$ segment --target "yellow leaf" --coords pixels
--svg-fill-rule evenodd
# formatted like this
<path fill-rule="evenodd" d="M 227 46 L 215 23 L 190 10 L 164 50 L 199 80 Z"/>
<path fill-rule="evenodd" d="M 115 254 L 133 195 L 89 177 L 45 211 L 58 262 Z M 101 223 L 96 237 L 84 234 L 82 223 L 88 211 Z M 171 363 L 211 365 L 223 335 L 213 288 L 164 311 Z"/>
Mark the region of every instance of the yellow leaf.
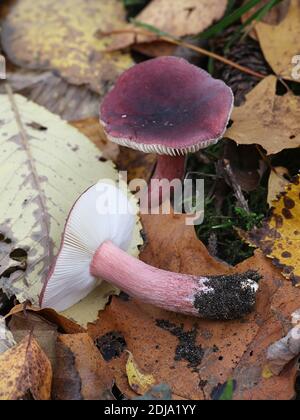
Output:
<path fill-rule="evenodd" d="M 118 180 L 118 173 L 111 161 L 102 162 L 102 153 L 84 135 L 50 112 L 18 95 L 0 95 L 0 151 L 1 161 L 0 170 L 1 186 L 0 233 L 6 240 L 1 243 L 0 268 L 0 275 L 10 274 L 10 278 L 0 277 L 0 287 L 10 296 L 15 295 L 21 303 L 28 299 L 36 304 L 45 279 L 55 256 L 59 250 L 62 234 L 68 214 L 77 198 L 89 187 L 102 179 Z M 91 295 L 67 312 L 67 316 L 84 325 L 97 319 L 98 311 L 104 307 L 110 293 L 117 291 L 107 284 L 101 284 Z M 142 242 L 139 232 L 140 225 L 137 219 L 135 235 L 127 252 L 138 256 L 138 247 Z"/>
<path fill-rule="evenodd" d="M 105 32 L 124 25 L 126 21 L 126 14 L 122 2 L 118 0 L 40 0 L 36 2 L 29 0 L 21 0 L 14 6 L 3 24 L 2 31 L 2 41 L 3 47 L 10 59 L 15 63 L 23 67 L 39 69 L 52 68 L 58 70 L 61 76 L 65 78 L 71 83 L 80 85 L 87 84 L 93 90 L 100 94 L 105 94 L 118 75 L 131 66 L 133 62 L 129 54 L 123 54 L 119 52 L 109 53 L 103 52 L 110 42 L 108 38 L 98 39 L 95 33 L 99 30 Z"/>
<path fill-rule="evenodd" d="M 146 374 L 142 373 L 136 363 L 132 354 L 129 351 L 129 357 L 126 366 L 126 371 L 128 378 L 129 384 L 133 391 L 140 395 L 143 395 L 151 389 L 156 382 L 155 378 L 150 374 Z"/>
<path fill-rule="evenodd" d="M 269 76 L 261 82 L 247 95 L 245 104 L 239 107 L 235 107 L 232 116 L 233 124 L 227 131 L 225 136 L 235 141 L 239 144 L 259 144 L 270 154 L 275 154 L 285 149 L 295 148 L 300 146 L 300 97 L 296 96 L 289 92 L 282 96 L 276 95 L 277 80 L 275 76 Z"/>
<path fill-rule="evenodd" d="M 289 176 L 289 170 L 283 167 L 277 167 L 272 170 L 269 178 L 268 189 L 268 196 L 267 200 L 270 207 L 274 206 L 273 205 L 273 202 L 278 198 L 281 193 L 285 191 L 285 187 L 289 184 L 289 181 L 283 176 Z"/>
<path fill-rule="evenodd" d="M 257 24 L 255 28 L 258 36 L 261 47 L 266 58 L 275 73 L 288 80 L 296 80 L 293 76 L 293 70 L 295 66 L 292 61 L 293 57 L 300 54 L 299 46 L 300 32 L 300 2 L 297 0 L 291 0 L 289 11 L 285 19 L 278 25 L 274 26 L 261 22 Z"/>
<path fill-rule="evenodd" d="M 263 370 L 262 375 L 263 378 L 269 380 L 267 379 L 271 379 L 274 375 L 270 369 L 269 366 L 265 366 Z"/>
<path fill-rule="evenodd" d="M 37 400 L 49 400 L 51 392 L 52 372 L 51 364 L 47 357 L 31 334 L 25 338 L 16 346 L 8 350 L 0 356 L 0 400 L 15 400 L 24 398 L 29 393 Z"/>
<path fill-rule="evenodd" d="M 269 219 L 264 222 L 262 227 L 254 230 L 246 234 L 250 243 L 262 249 L 263 253 L 272 259 L 274 265 L 280 268 L 284 276 L 292 281 L 294 285 L 300 286 L 300 255 L 299 251 L 300 237 L 300 176 L 297 179 L 286 187 L 286 192 L 281 196 L 279 200 L 273 203 L 274 208 Z"/>

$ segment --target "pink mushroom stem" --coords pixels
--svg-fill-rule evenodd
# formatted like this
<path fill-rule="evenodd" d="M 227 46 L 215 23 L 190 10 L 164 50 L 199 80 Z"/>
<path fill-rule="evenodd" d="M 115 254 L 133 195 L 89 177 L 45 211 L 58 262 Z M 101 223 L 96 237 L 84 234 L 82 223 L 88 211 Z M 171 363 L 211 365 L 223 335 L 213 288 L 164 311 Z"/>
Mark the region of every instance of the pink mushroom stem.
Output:
<path fill-rule="evenodd" d="M 171 182 L 175 179 L 182 180 L 184 176 L 185 172 L 186 164 L 186 156 L 177 156 L 162 155 L 158 156 L 157 165 L 152 179 L 166 179 Z"/>
<path fill-rule="evenodd" d="M 258 275 L 254 272 L 250 272 L 240 275 L 213 277 L 199 277 L 169 272 L 148 265 L 124 252 L 110 241 L 106 241 L 97 249 L 90 266 L 91 275 L 104 279 L 133 297 L 152 305 L 171 311 L 211 319 L 236 319 L 250 312 L 255 304 L 255 298 L 258 287 L 256 282 Z"/>

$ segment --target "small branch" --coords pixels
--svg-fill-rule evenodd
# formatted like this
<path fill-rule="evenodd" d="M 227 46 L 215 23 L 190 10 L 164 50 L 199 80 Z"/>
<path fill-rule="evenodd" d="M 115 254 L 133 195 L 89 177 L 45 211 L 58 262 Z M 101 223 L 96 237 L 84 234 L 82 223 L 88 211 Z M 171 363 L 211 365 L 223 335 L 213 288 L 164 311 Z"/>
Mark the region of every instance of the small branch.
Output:
<path fill-rule="evenodd" d="M 227 159 L 223 159 L 223 167 L 225 172 L 228 177 L 234 191 L 234 193 L 239 203 L 240 207 L 244 209 L 247 213 L 250 213 L 250 211 L 248 203 L 243 194 L 241 187 L 238 183 L 234 174 L 231 167 L 230 163 Z"/>
<path fill-rule="evenodd" d="M 194 45 L 171 36 L 156 34 L 154 36 L 153 32 L 148 31 L 139 29 L 132 28 L 130 29 L 124 29 L 116 30 L 108 32 L 101 32 L 100 36 L 106 36 L 117 35 L 126 33 L 130 33 L 136 35 L 149 36 L 153 37 L 155 36 L 156 40 L 164 41 L 168 43 L 190 49 L 200 54 L 207 56 L 223 63 L 239 70 L 240 71 L 250 75 L 259 79 L 264 79 L 266 76 L 234 62 L 233 61 L 205 49 Z M 111 51 L 108 47 L 107 51 Z"/>

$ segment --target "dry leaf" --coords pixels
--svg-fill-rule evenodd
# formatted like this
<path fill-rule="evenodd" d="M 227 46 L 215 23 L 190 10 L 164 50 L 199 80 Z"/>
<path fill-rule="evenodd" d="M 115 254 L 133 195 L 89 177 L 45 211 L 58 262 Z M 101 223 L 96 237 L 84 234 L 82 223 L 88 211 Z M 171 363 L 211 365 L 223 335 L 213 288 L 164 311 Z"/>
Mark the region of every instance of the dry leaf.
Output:
<path fill-rule="evenodd" d="M 120 147 L 116 144 L 111 142 L 107 139 L 103 129 L 99 122 L 99 118 L 88 118 L 83 120 L 77 121 L 73 121 L 72 125 L 75 127 L 90 139 L 102 152 L 102 162 L 106 159 L 116 162 L 120 153 Z"/>
<path fill-rule="evenodd" d="M 286 16 L 288 12 L 290 4 L 290 0 L 283 0 L 270 10 L 267 14 L 261 21 L 270 25 L 278 25 Z M 269 0 L 262 0 L 249 11 L 245 13 L 242 17 L 242 22 L 244 23 L 265 5 L 269 3 Z M 253 38 L 257 40 L 257 35 L 255 29 L 258 22 L 256 19 L 253 24 L 253 30 L 249 33 Z M 245 0 L 246 4 L 247 0 Z"/>
<path fill-rule="evenodd" d="M 97 39 L 96 32 L 100 29 L 105 32 L 124 25 L 126 21 L 125 10 L 121 1 L 117 0 L 66 0 L 62 2 L 58 0 L 40 0 L 34 4 L 29 0 L 21 0 L 15 5 L 3 23 L 2 32 L 2 42 L 4 50 L 12 62 L 26 68 L 37 69 L 55 69 L 70 83 L 80 85 L 85 84 L 101 95 L 105 94 L 118 75 L 133 64 L 130 54 L 114 53 L 104 53 L 110 39 Z"/>
<path fill-rule="evenodd" d="M 255 28 L 261 47 L 266 59 L 275 73 L 280 76 L 288 80 L 298 81 L 293 76 L 294 65 L 292 62 L 293 57 L 299 54 L 300 24 L 300 4 L 299 0 L 291 0 L 291 4 L 287 15 L 283 21 L 276 26 L 269 25 L 261 22 L 257 24 Z"/>
<path fill-rule="evenodd" d="M 41 348 L 45 353 L 49 360 L 53 369 L 55 368 L 56 360 L 56 353 L 55 349 L 56 345 L 58 327 L 55 325 L 47 321 L 43 318 L 32 312 L 26 312 L 26 314 L 22 313 L 19 313 L 12 316 L 9 322 L 9 327 L 17 343 L 20 343 L 27 335 L 31 333 Z"/>
<path fill-rule="evenodd" d="M 12 316 L 17 314 L 30 312 L 35 313 L 39 315 L 49 322 L 56 325 L 59 329 L 61 331 L 67 334 L 73 334 L 80 333 L 84 332 L 84 329 L 74 322 L 60 314 L 58 314 L 55 310 L 51 309 L 41 309 L 36 307 L 32 307 L 30 304 L 24 303 L 26 304 L 21 304 L 16 306 L 6 315 L 6 319 Z"/>
<path fill-rule="evenodd" d="M 282 193 L 285 191 L 285 188 L 289 183 L 288 179 L 284 177 L 286 176 L 289 177 L 289 170 L 283 167 L 276 167 L 271 171 L 269 179 L 268 188 L 268 196 L 267 200 L 270 207 L 272 207 L 274 202 L 280 195 Z"/>
<path fill-rule="evenodd" d="M 36 400 L 49 400 L 51 391 L 52 373 L 51 365 L 45 354 L 31 334 L 26 337 L 16 346 L 8 350 L 0 356 L 0 400 L 14 400 L 23 399 L 30 395 Z"/>
<path fill-rule="evenodd" d="M 133 391 L 140 395 L 146 394 L 155 385 L 156 381 L 152 374 L 146 374 L 141 372 L 133 357 L 132 353 L 128 352 L 129 356 L 126 365 L 126 371 L 128 379 L 128 382 Z"/>
<path fill-rule="evenodd" d="M 222 18 L 225 12 L 227 5 L 227 0 L 184 0 L 172 0 L 172 3 L 168 0 L 152 0 L 135 19 L 140 22 L 153 26 L 162 31 L 177 37 L 181 37 L 189 35 L 194 35 L 203 31 L 216 21 Z M 126 35 L 122 37 L 116 37 L 110 45 L 109 48 L 114 50 L 124 48 L 130 45 L 155 41 L 157 37 L 154 33 L 153 36 L 135 35 Z"/>
<path fill-rule="evenodd" d="M 112 400 L 114 398 L 111 392 L 113 381 L 112 375 L 108 371 L 102 358 L 99 352 L 94 345 L 90 337 L 86 334 L 75 334 L 71 335 L 61 335 L 58 340 L 57 347 L 57 367 L 54 373 L 53 384 L 53 398 L 56 400 Z"/>
<path fill-rule="evenodd" d="M 0 150 L 2 163 L 0 169 L 2 189 L 2 204 L 0 208 L 0 233 L 5 237 L 6 245 L 5 250 L 1 254 L 0 287 L 10 296 L 15 295 L 21 303 L 27 299 L 36 303 L 44 281 L 54 257 L 58 251 L 65 222 L 72 205 L 82 192 L 102 178 L 117 179 L 117 172 L 111 162 L 101 162 L 101 152 L 83 135 L 50 112 L 18 95 L 0 95 Z M 100 294 L 99 301 L 101 307 Z"/>
<path fill-rule="evenodd" d="M 7 327 L 6 325 L 5 318 L 4 318 L 0 316 L 0 354 L 4 353 L 7 350 L 12 347 L 16 344 L 15 340 L 11 332 Z"/>
<path fill-rule="evenodd" d="M 300 291 L 292 287 L 290 283 L 283 281 L 278 271 L 262 255 L 258 254 L 247 262 L 238 267 L 239 271 L 255 267 L 259 268 L 264 277 L 259 295 L 256 312 L 243 320 L 232 322 L 209 322 L 170 313 L 130 299 L 113 298 L 112 302 L 101 315 L 101 319 L 94 325 L 89 325 L 89 334 L 98 342 L 109 336 L 113 337 L 112 331 L 118 331 L 124 338 L 125 347 L 133 353 L 137 364 L 146 371 L 151 373 L 159 383 L 166 383 L 170 385 L 173 394 L 182 398 L 198 400 L 213 399 L 217 388 L 231 378 L 237 381 L 233 399 L 293 399 L 295 392 L 296 362 L 281 376 L 267 380 L 263 378 L 263 369 L 266 364 L 266 350 L 270 344 L 282 337 L 282 333 L 291 311 L 299 306 Z M 114 372 L 117 386 L 127 397 L 135 397 L 125 376 L 127 356 L 125 351 L 116 353 L 115 357 L 107 361 L 107 368 Z M 210 270 L 209 265 L 202 264 L 202 273 Z M 113 349 L 118 344 L 113 338 L 110 344 Z M 176 259 L 170 252 L 169 259 Z M 197 253 L 193 260 L 197 264 Z M 195 270 L 195 274 L 200 272 Z"/>
<path fill-rule="evenodd" d="M 30 100 L 46 108 L 51 112 L 58 115 L 62 118 L 69 121 L 84 119 L 90 117 L 96 117 L 99 113 L 100 96 L 86 87 L 73 85 L 69 83 L 58 75 L 50 71 L 37 71 L 22 69 L 17 69 L 12 72 L 7 72 L 7 80 L 10 84 L 14 92 L 18 93 L 26 97 Z M 0 92 L 3 93 L 4 89 Z"/>
<path fill-rule="evenodd" d="M 120 153 L 117 160 L 116 164 L 119 171 L 127 171 L 128 181 L 129 182 L 135 179 L 142 179 L 148 182 L 151 178 L 155 168 L 157 160 L 156 155 L 145 153 L 128 148 L 120 146 Z"/>
<path fill-rule="evenodd" d="M 281 269 L 284 276 L 292 281 L 294 285 L 300 286 L 300 256 L 299 251 L 300 229 L 300 202 L 299 198 L 300 190 L 299 176 L 293 183 L 288 185 L 285 192 L 277 202 L 273 202 L 274 208 L 269 219 L 264 222 L 262 228 L 257 228 L 244 235 L 251 244 L 260 248 L 267 257 L 271 258 L 274 265 Z"/>
<path fill-rule="evenodd" d="M 232 116 L 233 125 L 227 131 L 225 136 L 235 141 L 239 144 L 259 144 L 270 154 L 275 154 L 285 149 L 295 148 L 300 146 L 300 97 L 296 96 L 291 92 L 287 92 L 284 96 L 280 96 L 276 95 L 277 80 L 275 76 L 268 76 L 253 89 L 246 97 L 246 103 L 239 107 L 235 107 Z"/>

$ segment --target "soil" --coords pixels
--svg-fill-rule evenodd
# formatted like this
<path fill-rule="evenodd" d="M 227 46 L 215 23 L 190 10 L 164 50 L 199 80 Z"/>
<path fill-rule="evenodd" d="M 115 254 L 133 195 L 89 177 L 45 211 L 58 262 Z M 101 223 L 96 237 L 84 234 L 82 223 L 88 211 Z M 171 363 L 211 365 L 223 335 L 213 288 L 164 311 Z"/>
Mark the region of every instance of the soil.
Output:
<path fill-rule="evenodd" d="M 125 350 L 127 346 L 124 336 L 120 332 L 112 331 L 100 337 L 95 340 L 95 344 L 101 353 L 105 361 L 109 361 L 115 358 L 120 357 Z"/>
<path fill-rule="evenodd" d="M 256 293 L 253 288 L 243 286 L 248 279 L 258 282 L 261 278 L 258 272 L 250 271 L 243 274 L 237 275 L 209 277 L 209 280 L 206 284 L 207 287 L 215 289 L 213 293 L 199 293 L 195 295 L 194 306 L 204 318 L 214 320 L 230 320 L 239 319 L 247 314 L 251 313 L 256 303 Z"/>
<path fill-rule="evenodd" d="M 190 331 L 184 332 L 183 325 L 177 326 L 165 320 L 156 320 L 157 326 L 169 332 L 173 335 L 179 339 L 179 343 L 175 351 L 175 355 L 174 360 L 176 361 L 185 360 L 189 363 L 189 367 L 194 368 L 198 367 L 201 363 L 204 356 L 204 351 L 202 347 L 197 345 L 196 344 L 197 331 L 196 328 Z"/>

